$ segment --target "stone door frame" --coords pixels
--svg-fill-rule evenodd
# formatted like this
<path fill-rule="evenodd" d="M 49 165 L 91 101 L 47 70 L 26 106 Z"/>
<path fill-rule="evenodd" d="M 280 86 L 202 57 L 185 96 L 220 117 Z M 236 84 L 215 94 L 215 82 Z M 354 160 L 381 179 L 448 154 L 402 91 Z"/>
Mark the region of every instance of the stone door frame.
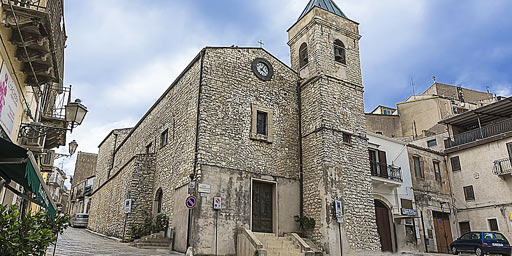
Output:
<path fill-rule="evenodd" d="M 253 228 L 252 226 L 253 222 L 252 219 L 253 207 L 252 203 L 253 195 L 253 186 L 254 182 L 271 184 L 273 186 L 272 191 L 272 212 L 273 210 L 272 217 L 272 221 L 273 231 L 272 233 L 276 234 L 276 236 L 279 234 L 278 229 L 278 205 L 277 186 L 277 182 L 272 180 L 268 180 L 255 178 L 251 178 L 250 185 L 250 196 L 249 201 L 250 205 L 249 222 L 250 229 L 252 232 Z"/>

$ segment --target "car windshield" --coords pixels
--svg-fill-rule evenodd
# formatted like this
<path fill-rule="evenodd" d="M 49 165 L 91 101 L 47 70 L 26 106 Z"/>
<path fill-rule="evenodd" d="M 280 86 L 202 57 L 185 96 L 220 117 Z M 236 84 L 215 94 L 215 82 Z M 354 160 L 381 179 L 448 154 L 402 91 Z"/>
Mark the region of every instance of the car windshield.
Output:
<path fill-rule="evenodd" d="M 77 218 L 88 218 L 88 215 L 86 214 L 79 214 L 78 213 Z"/>
<path fill-rule="evenodd" d="M 507 241 L 505 237 L 503 235 L 499 233 L 489 232 L 484 232 L 484 240 L 487 241 L 501 241 L 505 242 Z"/>

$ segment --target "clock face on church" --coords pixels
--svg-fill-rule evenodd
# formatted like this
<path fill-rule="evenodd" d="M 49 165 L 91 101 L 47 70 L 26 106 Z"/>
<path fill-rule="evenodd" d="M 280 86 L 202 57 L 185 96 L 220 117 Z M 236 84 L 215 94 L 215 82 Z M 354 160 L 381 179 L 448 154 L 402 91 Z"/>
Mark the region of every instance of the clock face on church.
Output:
<path fill-rule="evenodd" d="M 265 59 L 261 58 L 257 58 L 253 61 L 252 65 L 252 69 L 256 76 L 260 79 L 264 81 L 268 81 L 272 79 L 273 73 L 273 68 L 271 64 Z"/>

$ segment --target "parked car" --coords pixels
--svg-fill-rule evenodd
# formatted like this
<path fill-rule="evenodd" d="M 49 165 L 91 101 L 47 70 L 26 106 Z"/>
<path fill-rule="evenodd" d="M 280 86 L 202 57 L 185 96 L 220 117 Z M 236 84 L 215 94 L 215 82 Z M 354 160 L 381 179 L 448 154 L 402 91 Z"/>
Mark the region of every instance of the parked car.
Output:
<path fill-rule="evenodd" d="M 474 253 L 479 256 L 492 253 L 493 254 L 498 254 L 510 256 L 511 254 L 511 247 L 509 242 L 502 233 L 495 232 L 469 232 L 464 234 L 459 238 L 450 244 L 451 251 L 455 256 L 461 252 L 470 252 Z"/>
<path fill-rule="evenodd" d="M 74 214 L 73 218 L 71 220 L 71 226 L 74 227 L 87 227 L 88 225 L 88 214 L 86 213 L 76 213 L 78 214 Z"/>

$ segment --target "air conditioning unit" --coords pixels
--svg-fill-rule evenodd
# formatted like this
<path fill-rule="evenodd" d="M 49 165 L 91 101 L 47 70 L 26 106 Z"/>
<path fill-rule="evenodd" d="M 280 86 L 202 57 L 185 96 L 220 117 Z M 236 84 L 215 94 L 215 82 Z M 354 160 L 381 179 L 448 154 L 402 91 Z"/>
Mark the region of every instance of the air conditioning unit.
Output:
<path fill-rule="evenodd" d="M 53 166 L 55 158 L 55 151 L 53 150 L 47 150 L 45 153 L 45 154 L 42 159 L 41 164 L 47 166 Z"/>
<path fill-rule="evenodd" d="M 29 128 L 21 139 L 21 144 L 31 148 L 43 148 L 45 140 L 45 135 L 34 129 Z"/>

